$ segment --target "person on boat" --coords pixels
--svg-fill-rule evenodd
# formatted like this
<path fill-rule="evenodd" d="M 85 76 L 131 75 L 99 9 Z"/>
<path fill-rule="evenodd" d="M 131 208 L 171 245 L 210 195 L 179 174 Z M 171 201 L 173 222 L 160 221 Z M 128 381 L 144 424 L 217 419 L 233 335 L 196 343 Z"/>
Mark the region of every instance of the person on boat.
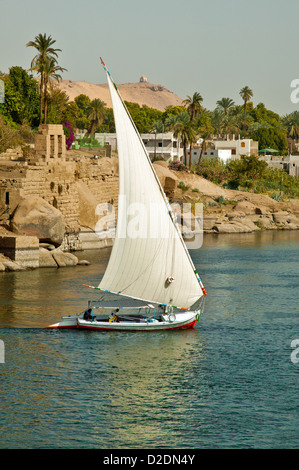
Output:
<path fill-rule="evenodd" d="M 84 313 L 83 319 L 86 320 L 92 320 L 92 309 L 90 308 L 88 308 Z"/>
<path fill-rule="evenodd" d="M 119 322 L 118 316 L 117 314 L 119 311 L 118 307 L 116 310 L 111 312 L 110 319 L 109 321 L 112 322 Z"/>

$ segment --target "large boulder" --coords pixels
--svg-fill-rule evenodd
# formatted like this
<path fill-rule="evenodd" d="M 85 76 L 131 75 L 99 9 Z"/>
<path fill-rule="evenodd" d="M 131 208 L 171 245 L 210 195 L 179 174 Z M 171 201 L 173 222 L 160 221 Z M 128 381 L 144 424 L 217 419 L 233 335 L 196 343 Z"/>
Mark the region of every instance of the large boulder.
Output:
<path fill-rule="evenodd" d="M 246 218 L 235 219 L 230 221 L 226 220 L 220 221 L 218 224 L 217 222 L 213 228 L 213 230 L 217 233 L 248 233 L 258 231 L 261 229 L 256 225 L 250 219 L 245 217 Z"/>
<path fill-rule="evenodd" d="M 256 214 L 256 206 L 252 203 L 248 201 L 240 201 L 242 202 L 238 202 L 234 207 L 234 211 L 239 212 L 241 211 L 242 212 L 246 215 L 252 214 Z"/>
<path fill-rule="evenodd" d="M 73 266 L 77 265 L 78 261 L 78 258 L 74 255 L 70 253 L 66 253 L 62 252 L 59 248 L 57 249 L 52 251 L 51 254 L 56 263 L 58 267 Z"/>
<path fill-rule="evenodd" d="M 46 268 L 51 267 L 57 268 L 57 264 L 55 260 L 52 255 L 52 252 L 47 250 L 41 250 L 40 248 L 39 257 L 39 266 L 40 268 L 44 267 Z"/>
<path fill-rule="evenodd" d="M 60 211 L 52 206 L 43 199 L 39 197 L 31 197 L 27 198 L 24 198 L 17 206 L 13 214 L 10 227 L 13 232 L 19 235 L 35 236 L 42 242 L 47 242 L 57 246 L 61 245 L 64 237 L 65 229 L 65 223 L 64 218 Z"/>

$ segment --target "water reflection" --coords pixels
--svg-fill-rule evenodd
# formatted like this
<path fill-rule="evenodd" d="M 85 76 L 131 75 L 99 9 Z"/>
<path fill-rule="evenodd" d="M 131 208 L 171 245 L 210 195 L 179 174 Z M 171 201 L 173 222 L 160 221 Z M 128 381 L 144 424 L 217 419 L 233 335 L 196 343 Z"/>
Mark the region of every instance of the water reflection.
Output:
<path fill-rule="evenodd" d="M 203 245 L 204 248 L 219 248 L 223 249 L 225 247 L 231 248 L 236 247 L 264 247 L 268 245 L 283 244 L 298 243 L 299 237 L 299 232 L 296 230 L 272 230 L 267 231 L 261 231 L 249 233 L 241 233 L 223 234 L 219 235 L 215 234 L 204 234 Z"/>
<path fill-rule="evenodd" d="M 108 420 L 112 429 L 117 429 L 112 441 L 117 447 L 136 446 L 146 447 L 156 445 L 168 447 L 179 441 L 181 433 L 185 426 L 185 416 L 188 406 L 188 388 L 191 402 L 192 387 L 190 384 L 196 374 L 197 393 L 199 393 L 198 376 L 201 372 L 192 368 L 192 356 L 196 355 L 197 363 L 201 360 L 202 349 L 197 329 L 179 332 L 162 332 L 147 334 L 133 334 L 123 335 L 108 333 L 111 344 L 109 351 L 109 358 L 102 350 L 102 359 L 109 369 L 109 373 L 102 376 L 93 392 L 103 396 L 103 389 L 108 393 L 109 403 L 105 408 L 105 419 Z M 172 430 L 172 436 L 169 435 L 169 428 L 175 424 L 176 431 Z M 115 352 L 111 353 L 115 344 Z"/>
<path fill-rule="evenodd" d="M 7 346 L 7 365 L 1 372 L 0 390 L 1 400 L 1 426 L 4 431 L 0 443 L 4 448 L 9 442 L 17 446 L 34 448 L 43 447 L 86 447 L 103 448 L 170 447 L 183 445 L 186 428 L 186 415 L 205 383 L 204 368 L 198 366 L 205 361 L 199 331 L 194 329 L 180 332 L 159 332 L 151 334 L 106 332 L 99 334 L 95 332 L 67 332 L 32 329 L 6 329 L 5 342 Z"/>
<path fill-rule="evenodd" d="M 79 252 L 77 256 L 91 261 L 91 265 L 57 269 L 49 268 L 38 269 L 30 271 L 20 272 L 0 273 L 0 326 L 19 327 L 44 327 L 51 323 L 56 322 L 63 315 L 78 313 L 86 308 L 87 300 L 97 298 L 97 294 L 89 289 L 82 287 L 83 283 L 94 285 L 98 284 L 104 272 L 109 257 L 110 249 L 98 251 Z"/>
<path fill-rule="evenodd" d="M 82 283 L 94 285 L 100 280 L 109 255 L 82 253 L 82 257 L 91 256 L 92 266 L 0 274 L 0 337 L 5 343 L 5 365 L 0 365 L 0 393 L 1 399 L 0 448 L 164 448 L 268 447 L 294 446 L 298 444 L 296 413 L 296 392 L 298 384 L 298 369 L 291 363 L 289 344 L 298 335 L 298 242 L 296 233 L 257 234 L 240 240 L 248 235 L 207 237 L 202 248 L 191 254 L 208 292 L 205 309 L 196 330 L 142 333 L 43 330 L 39 327 L 56 321 L 59 312 L 70 313 L 83 307 L 95 291 L 80 287 Z"/>

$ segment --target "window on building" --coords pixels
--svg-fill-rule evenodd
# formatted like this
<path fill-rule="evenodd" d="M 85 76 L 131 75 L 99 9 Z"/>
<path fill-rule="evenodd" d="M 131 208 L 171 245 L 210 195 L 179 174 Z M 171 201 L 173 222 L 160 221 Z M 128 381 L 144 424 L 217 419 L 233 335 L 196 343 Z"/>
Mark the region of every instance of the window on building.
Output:
<path fill-rule="evenodd" d="M 244 148 L 245 146 L 245 142 L 241 142 L 241 147 Z"/>
<path fill-rule="evenodd" d="M 5 204 L 8 205 L 9 205 L 9 192 L 6 192 L 5 199 Z"/>

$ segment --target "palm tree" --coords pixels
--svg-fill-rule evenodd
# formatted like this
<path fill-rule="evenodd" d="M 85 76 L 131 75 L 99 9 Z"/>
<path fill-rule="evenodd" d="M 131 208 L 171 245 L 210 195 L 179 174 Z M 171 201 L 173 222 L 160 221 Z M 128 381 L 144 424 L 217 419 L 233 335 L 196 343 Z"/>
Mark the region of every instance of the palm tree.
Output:
<path fill-rule="evenodd" d="M 105 117 L 105 103 L 99 99 L 95 99 L 91 102 L 89 112 L 89 117 L 91 124 L 88 133 L 91 137 L 95 132 L 96 128 L 100 126 L 103 122 Z"/>
<path fill-rule="evenodd" d="M 213 128 L 211 116 L 209 112 L 204 112 L 200 117 L 198 121 L 198 130 L 197 128 L 198 133 L 202 140 L 201 147 L 200 155 L 197 163 L 199 166 L 203 156 L 203 155 L 206 149 L 207 143 L 207 142 L 211 137 L 211 136 L 215 131 L 214 126 Z M 222 115 L 224 114 L 220 111 L 216 109 L 215 112 L 220 114 Z"/>
<path fill-rule="evenodd" d="M 247 85 L 240 90 L 240 93 L 239 93 L 242 98 L 244 102 L 244 129 L 246 129 L 246 109 L 247 103 L 253 96 L 253 92 Z"/>
<path fill-rule="evenodd" d="M 46 125 L 47 121 L 48 99 L 48 84 L 50 79 L 54 80 L 58 82 L 62 79 L 61 75 L 57 72 L 62 72 L 67 70 L 55 64 L 57 64 L 56 60 L 52 57 L 48 57 L 46 60 L 45 64 L 44 85 L 43 96 L 44 94 L 44 122 Z"/>
<path fill-rule="evenodd" d="M 299 111 L 295 111 L 291 113 L 286 115 L 282 118 L 282 122 L 287 132 L 288 137 L 294 139 L 299 137 Z"/>
<path fill-rule="evenodd" d="M 174 133 L 174 137 L 181 140 L 183 146 L 184 158 L 184 162 L 186 166 L 188 166 L 187 159 L 187 145 L 196 141 L 196 132 L 192 122 L 191 122 L 189 114 L 185 110 L 177 116 L 175 121 L 173 124 L 172 129 Z M 191 161 L 191 153 L 190 155 L 190 163 Z"/>
<path fill-rule="evenodd" d="M 299 111 L 295 111 L 282 117 L 281 122 L 281 126 L 282 124 L 283 128 L 287 134 L 288 140 L 290 144 L 290 150 L 292 154 L 292 151 L 293 143 L 296 139 L 298 143 L 299 135 Z"/>
<path fill-rule="evenodd" d="M 193 122 L 201 111 L 202 111 L 202 107 L 201 104 L 203 100 L 203 99 L 200 93 L 196 92 L 195 92 L 192 97 L 188 96 L 187 95 L 187 99 L 183 101 L 183 105 L 187 107 L 187 110 L 190 117 L 190 121 Z"/>
<path fill-rule="evenodd" d="M 162 121 L 161 120 L 158 120 L 154 121 L 150 129 L 150 132 L 153 132 L 155 135 L 155 139 L 154 156 L 154 160 L 156 160 L 156 152 L 157 144 L 156 146 L 157 137 L 157 133 L 163 133 L 164 131 L 164 125 Z M 163 139 L 162 141 L 162 146 L 163 144 Z M 163 149 L 162 147 L 162 151 L 163 153 Z"/>
<path fill-rule="evenodd" d="M 223 111 L 225 115 L 227 115 L 230 108 L 234 106 L 234 104 L 235 104 L 233 100 L 229 98 L 222 98 L 222 99 L 217 101 L 217 108 Z"/>
<path fill-rule="evenodd" d="M 52 39 L 51 35 L 47 37 L 46 34 L 41 34 L 41 33 L 36 36 L 34 41 L 29 41 L 26 45 L 26 47 L 34 47 L 38 52 L 35 56 L 31 62 L 31 66 L 30 70 L 37 72 L 38 75 L 40 75 L 40 124 L 42 123 L 43 111 L 44 100 L 45 78 L 46 72 L 47 62 L 49 58 L 53 58 L 55 61 L 58 56 L 57 52 L 62 50 L 60 49 L 56 49 L 52 47 L 56 40 Z"/>
<path fill-rule="evenodd" d="M 187 95 L 187 99 L 183 101 L 183 105 L 186 106 L 190 119 L 190 124 L 191 124 L 189 132 L 189 136 L 188 139 L 190 147 L 189 152 L 190 150 L 190 154 L 189 163 L 191 167 L 192 157 L 192 146 L 196 141 L 196 135 L 194 128 L 192 130 L 192 125 L 200 113 L 202 113 L 202 105 L 203 99 L 200 93 L 196 92 L 195 92 L 192 97 Z"/>
<path fill-rule="evenodd" d="M 178 115 L 175 115 L 173 114 L 169 116 L 168 117 L 165 121 L 165 128 L 166 130 L 174 132 L 174 137 L 177 138 L 177 157 L 179 161 L 179 152 L 180 146 L 179 133 L 177 137 L 175 134 L 175 127 L 178 120 Z"/>
<path fill-rule="evenodd" d="M 211 114 L 211 123 L 214 129 L 215 134 L 218 135 L 222 135 L 224 132 L 225 124 L 224 117 L 224 112 L 218 108 L 216 108 Z"/>
<path fill-rule="evenodd" d="M 68 111 L 72 113 L 74 111 L 71 107 L 71 103 L 69 102 L 69 98 L 66 93 L 58 88 L 55 83 L 50 83 L 47 93 L 47 105 L 48 109 L 47 111 L 48 119 L 51 123 L 56 124 L 60 124 L 63 118 L 67 117 L 70 122 L 69 112 Z M 74 122 L 75 120 L 74 118 L 70 121 Z"/>

